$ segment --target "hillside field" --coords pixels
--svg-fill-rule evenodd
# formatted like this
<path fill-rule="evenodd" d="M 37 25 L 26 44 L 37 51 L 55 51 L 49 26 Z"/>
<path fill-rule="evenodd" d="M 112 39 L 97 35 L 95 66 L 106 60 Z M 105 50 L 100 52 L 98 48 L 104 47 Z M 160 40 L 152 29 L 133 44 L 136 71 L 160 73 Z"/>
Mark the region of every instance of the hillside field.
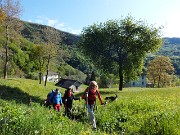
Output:
<path fill-rule="evenodd" d="M 117 89 L 119 88 L 100 89 L 100 92 L 103 99 L 107 96 L 114 96 L 116 93 L 118 96 L 117 100 L 113 102 L 105 101 L 107 102 L 105 106 L 100 105 L 98 98 L 96 103 L 95 115 L 98 129 L 97 131 L 93 131 L 87 119 L 86 109 L 84 106 L 84 100 L 76 101 L 73 102 L 74 106 L 72 111 L 73 117 L 69 118 L 64 115 L 64 107 L 61 108 L 61 112 L 56 112 L 52 109 L 46 108 L 40 105 L 46 97 L 48 92 L 56 88 L 55 83 L 50 83 L 48 82 L 46 88 L 43 84 L 39 84 L 38 80 L 34 80 L 15 78 L 10 78 L 6 80 L 0 78 L 0 135 L 10 135 L 14 134 L 18 135 L 22 134 L 31 135 L 102 135 L 118 135 L 122 134 L 127 135 L 180 135 L 180 87 L 168 88 L 124 88 L 122 92 Z M 83 92 L 74 93 L 77 97 L 81 96 Z M 64 94 L 64 89 L 60 88 L 62 95 Z M 82 85 L 83 90 L 88 86 Z"/>

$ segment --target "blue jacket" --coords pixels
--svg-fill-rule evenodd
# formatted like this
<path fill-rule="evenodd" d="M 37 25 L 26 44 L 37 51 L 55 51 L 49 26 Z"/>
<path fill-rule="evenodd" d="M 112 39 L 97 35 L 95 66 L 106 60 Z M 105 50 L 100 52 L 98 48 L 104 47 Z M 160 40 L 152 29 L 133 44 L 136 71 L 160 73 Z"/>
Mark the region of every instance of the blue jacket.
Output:
<path fill-rule="evenodd" d="M 57 95 L 56 95 L 55 91 L 53 91 L 50 96 L 51 97 L 49 97 L 53 104 L 61 104 L 62 106 L 62 99 L 60 91 Z"/>

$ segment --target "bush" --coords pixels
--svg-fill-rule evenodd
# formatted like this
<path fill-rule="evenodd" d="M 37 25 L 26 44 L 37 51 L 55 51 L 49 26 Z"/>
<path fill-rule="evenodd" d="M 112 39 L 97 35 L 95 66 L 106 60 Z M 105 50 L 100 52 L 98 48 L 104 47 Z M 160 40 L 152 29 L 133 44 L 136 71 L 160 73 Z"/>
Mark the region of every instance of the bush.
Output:
<path fill-rule="evenodd" d="M 33 72 L 31 73 L 30 73 L 24 77 L 28 78 L 26 79 L 38 80 L 39 78 L 38 77 L 38 73 Z"/>

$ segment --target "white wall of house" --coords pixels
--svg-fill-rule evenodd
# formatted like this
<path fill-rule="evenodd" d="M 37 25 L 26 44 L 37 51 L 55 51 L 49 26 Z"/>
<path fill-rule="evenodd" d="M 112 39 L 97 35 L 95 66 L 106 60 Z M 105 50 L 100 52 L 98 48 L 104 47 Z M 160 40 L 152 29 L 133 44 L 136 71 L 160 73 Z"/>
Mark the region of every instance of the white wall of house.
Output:
<path fill-rule="evenodd" d="M 48 75 L 47 80 L 49 82 L 58 82 L 59 80 L 59 75 L 57 74 L 50 74 L 52 75 Z M 46 76 L 44 74 L 43 79 L 44 82 L 46 77 Z"/>
<path fill-rule="evenodd" d="M 143 76 L 139 76 L 138 80 L 129 82 L 129 83 L 124 86 L 126 87 L 146 87 L 147 82 L 146 79 L 146 75 L 141 75 Z"/>
<path fill-rule="evenodd" d="M 74 85 L 73 84 L 70 88 L 74 91 L 72 92 L 79 92 L 83 89 L 82 88 L 81 86 L 77 87 Z"/>

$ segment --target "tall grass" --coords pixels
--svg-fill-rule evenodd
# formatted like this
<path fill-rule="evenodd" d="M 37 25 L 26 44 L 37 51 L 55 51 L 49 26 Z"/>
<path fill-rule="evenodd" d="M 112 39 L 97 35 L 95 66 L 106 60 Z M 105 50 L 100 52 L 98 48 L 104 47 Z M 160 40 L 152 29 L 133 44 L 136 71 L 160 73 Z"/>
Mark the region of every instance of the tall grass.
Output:
<path fill-rule="evenodd" d="M 60 113 L 57 112 L 52 109 L 50 109 L 40 106 L 40 103 L 45 99 L 48 92 L 55 88 L 54 83 L 48 83 L 46 87 L 36 81 L 24 79 L 12 79 L 4 80 L 0 79 L 0 133 L 3 135 L 17 134 L 48 135 L 53 134 L 70 135 L 95 134 L 99 135 L 112 134 L 132 134 L 155 135 L 163 134 L 164 135 L 180 135 L 180 128 L 179 130 L 180 122 L 180 88 L 164 88 L 160 89 L 140 88 L 125 88 L 120 93 L 116 88 L 108 89 L 99 89 L 103 99 L 107 96 L 111 96 L 118 93 L 118 98 L 116 101 L 112 102 L 107 101 L 107 104 L 105 106 L 101 106 L 98 100 L 97 101 L 95 113 L 98 129 L 97 131 L 93 131 L 87 119 L 86 113 L 86 109 L 84 107 L 84 101 L 74 101 L 73 112 L 73 118 L 69 118 L 64 115 L 64 110 L 63 106 Z M 77 96 L 81 96 L 82 92 L 74 94 Z M 61 87 L 61 93 L 64 94 L 64 89 Z M 86 86 L 83 85 L 84 90 Z"/>

